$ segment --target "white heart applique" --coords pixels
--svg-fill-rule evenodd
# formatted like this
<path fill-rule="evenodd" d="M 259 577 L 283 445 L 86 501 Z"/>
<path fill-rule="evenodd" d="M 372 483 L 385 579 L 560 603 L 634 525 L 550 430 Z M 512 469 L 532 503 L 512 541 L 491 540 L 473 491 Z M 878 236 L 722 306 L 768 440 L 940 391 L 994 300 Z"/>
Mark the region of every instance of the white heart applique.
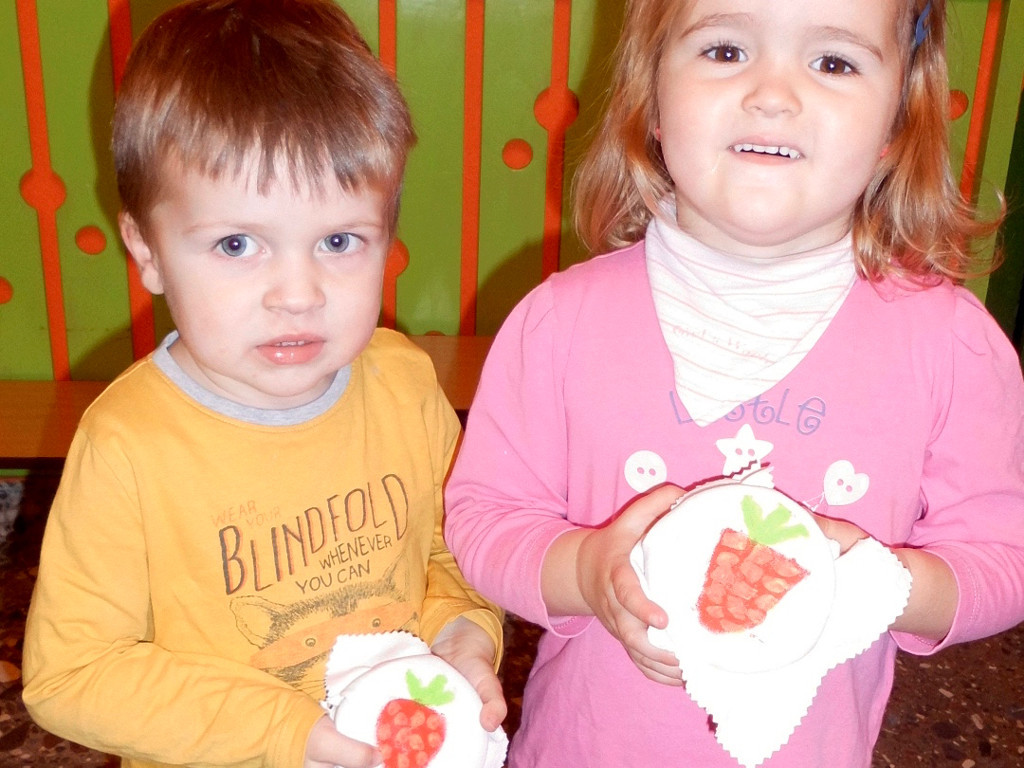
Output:
<path fill-rule="evenodd" d="M 824 493 L 827 503 L 831 506 L 840 506 L 853 504 L 864 496 L 869 486 L 869 478 L 867 474 L 856 472 L 852 463 L 846 460 L 840 460 L 833 463 L 827 470 L 824 480 Z"/>

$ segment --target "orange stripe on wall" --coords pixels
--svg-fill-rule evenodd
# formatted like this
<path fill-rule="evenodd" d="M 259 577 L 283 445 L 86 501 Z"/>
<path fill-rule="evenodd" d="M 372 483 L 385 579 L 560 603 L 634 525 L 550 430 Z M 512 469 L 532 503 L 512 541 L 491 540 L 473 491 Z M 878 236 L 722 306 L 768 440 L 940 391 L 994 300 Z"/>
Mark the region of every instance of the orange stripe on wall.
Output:
<path fill-rule="evenodd" d="M 476 326 L 480 205 L 484 34 L 485 16 L 484 0 L 467 0 L 465 10 L 465 60 L 462 209 L 462 229 L 460 287 L 460 335 L 474 335 Z"/>
<path fill-rule="evenodd" d="M 135 360 L 143 357 L 155 348 L 155 325 L 152 296 L 143 286 L 137 269 L 131 260 L 128 266 L 127 273 L 131 326 L 132 349 Z M 119 90 L 125 67 L 133 41 L 130 3 L 129 0 L 108 0 L 108 12 L 113 76 L 115 93 Z"/>
<path fill-rule="evenodd" d="M 559 265 L 561 238 L 565 132 L 575 119 L 578 109 L 574 95 L 569 91 L 568 80 L 571 25 L 571 0 L 555 0 L 553 24 L 551 82 L 548 98 L 553 120 L 546 127 L 548 132 L 545 195 L 545 211 L 542 248 L 542 279 L 557 271 Z"/>
<path fill-rule="evenodd" d="M 378 7 L 378 35 L 379 59 L 388 71 L 395 77 L 397 70 L 397 15 L 396 0 L 379 0 Z"/>
<path fill-rule="evenodd" d="M 980 53 L 970 120 L 966 142 L 960 186 L 961 193 L 965 199 L 972 200 L 975 194 L 978 166 L 988 124 L 993 71 L 998 53 L 1003 6 L 1002 0 L 991 0 L 988 4 L 986 20 Z"/>
<path fill-rule="evenodd" d="M 394 329 L 397 324 L 397 279 L 409 263 L 408 248 L 396 238 L 392 244 L 386 259 L 382 291 L 382 302 L 379 324 L 384 327 Z M 395 0 L 378 0 L 378 35 L 379 59 L 383 65 L 394 78 L 397 73 L 397 10 Z"/>
<path fill-rule="evenodd" d="M 20 190 L 23 199 L 36 210 L 43 272 L 53 378 L 59 381 L 70 380 L 70 371 L 56 212 L 66 198 L 64 182 L 54 173 L 51 163 L 36 0 L 17 0 L 16 11 L 23 77 L 32 167 L 21 179 Z"/>

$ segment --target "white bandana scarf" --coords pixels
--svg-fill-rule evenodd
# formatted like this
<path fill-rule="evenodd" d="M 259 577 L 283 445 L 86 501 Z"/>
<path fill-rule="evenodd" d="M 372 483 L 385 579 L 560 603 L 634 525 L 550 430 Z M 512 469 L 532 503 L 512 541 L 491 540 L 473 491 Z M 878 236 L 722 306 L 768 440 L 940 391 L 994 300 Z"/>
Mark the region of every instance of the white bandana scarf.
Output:
<path fill-rule="evenodd" d="M 673 360 L 676 393 L 692 419 L 700 426 L 706 426 L 775 385 L 793 370 L 820 338 L 846 298 L 856 278 L 851 236 L 819 249 L 775 258 L 755 259 L 722 253 L 702 244 L 676 227 L 674 210 L 666 210 L 651 220 L 646 233 L 646 264 L 658 321 Z"/>

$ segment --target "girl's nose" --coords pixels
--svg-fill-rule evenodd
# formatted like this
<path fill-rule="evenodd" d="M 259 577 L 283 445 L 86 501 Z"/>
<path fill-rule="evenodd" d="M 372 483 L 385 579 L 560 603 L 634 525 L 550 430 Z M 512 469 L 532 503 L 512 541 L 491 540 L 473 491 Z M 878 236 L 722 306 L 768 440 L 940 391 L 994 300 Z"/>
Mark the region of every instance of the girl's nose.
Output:
<path fill-rule="evenodd" d="M 264 295 L 264 306 L 269 309 L 282 311 L 293 314 L 300 314 L 324 306 L 325 300 L 321 275 L 315 258 L 307 255 L 283 255 L 274 259 L 275 263 L 272 268 L 268 287 Z"/>
<path fill-rule="evenodd" d="M 797 73 L 790 72 L 779 66 L 775 66 L 768 62 L 764 62 L 748 70 L 750 87 L 743 99 L 743 108 L 748 111 L 758 112 L 765 116 L 771 117 L 788 114 L 793 115 L 798 114 L 803 107 L 797 90 Z"/>

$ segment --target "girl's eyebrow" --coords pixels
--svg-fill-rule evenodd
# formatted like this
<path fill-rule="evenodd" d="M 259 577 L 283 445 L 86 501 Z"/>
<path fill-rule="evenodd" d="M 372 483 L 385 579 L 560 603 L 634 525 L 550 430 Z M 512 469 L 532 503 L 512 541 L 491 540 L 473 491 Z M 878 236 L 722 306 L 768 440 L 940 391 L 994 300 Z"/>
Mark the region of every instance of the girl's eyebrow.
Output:
<path fill-rule="evenodd" d="M 708 28 L 723 26 L 745 26 L 753 23 L 753 18 L 751 14 L 743 13 L 715 13 L 702 16 L 680 32 L 679 37 L 681 38 L 702 30 Z"/>
<path fill-rule="evenodd" d="M 858 34 L 848 29 L 842 27 L 828 26 L 814 27 L 814 33 L 829 41 L 844 42 L 859 47 L 863 49 L 880 61 L 884 61 L 884 56 L 882 51 L 879 47 L 869 40 Z"/>
<path fill-rule="evenodd" d="M 832 42 L 843 42 L 860 47 L 879 60 L 884 60 L 882 50 L 868 39 L 846 28 L 837 26 L 823 25 L 811 29 L 812 35 Z M 679 37 L 682 38 L 705 29 L 723 26 L 734 27 L 750 26 L 755 23 L 752 15 L 745 13 L 717 13 L 704 16 L 698 19 L 681 31 Z"/>

